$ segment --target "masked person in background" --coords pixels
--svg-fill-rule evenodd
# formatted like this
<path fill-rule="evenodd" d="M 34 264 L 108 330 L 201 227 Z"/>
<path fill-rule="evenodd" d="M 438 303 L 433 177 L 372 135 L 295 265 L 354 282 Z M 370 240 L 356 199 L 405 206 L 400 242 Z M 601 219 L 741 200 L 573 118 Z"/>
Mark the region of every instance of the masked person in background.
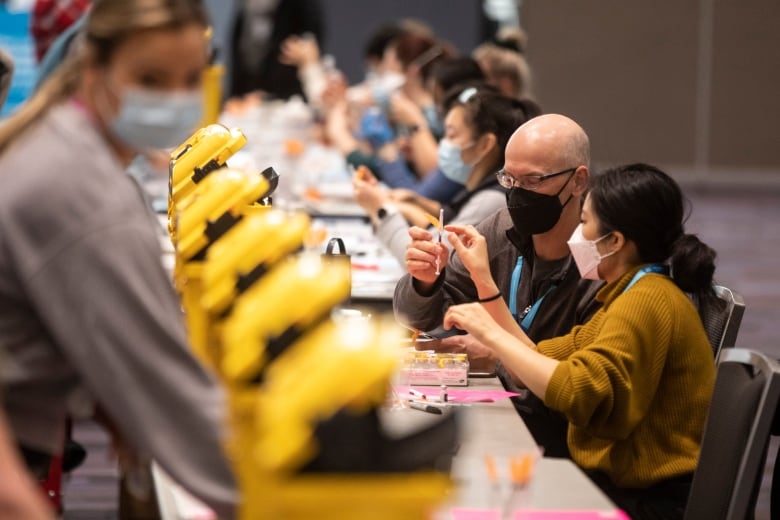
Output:
<path fill-rule="evenodd" d="M 588 322 L 563 336 L 537 342 L 530 339 L 501 299 L 491 297 L 500 292 L 490 273 L 485 239 L 473 228 L 455 228 L 449 238 L 477 286 L 477 302 L 450 307 L 445 317 L 444 326 L 466 330 L 499 357 L 511 373 L 552 408 L 566 415 L 570 422 L 567 441 L 574 461 L 583 468 L 616 504 L 636 520 L 682 519 L 698 458 L 704 423 L 715 379 L 712 349 L 697 311 L 685 292 L 700 296 L 712 291 L 715 252 L 693 235 L 685 234 L 683 194 L 674 180 L 654 166 L 633 164 L 611 169 L 592 179 L 580 220 L 568 243 L 581 277 L 606 281 L 596 297 L 603 305 Z"/>
<path fill-rule="evenodd" d="M 581 279 L 569 251 L 567 241 L 579 223 L 581 205 L 589 177 L 590 151 L 588 137 L 580 126 L 565 116 L 550 114 L 533 118 L 514 132 L 506 146 L 503 168 L 496 173 L 497 180 L 507 189 L 506 206 L 475 226 L 487 243 L 490 272 L 501 293 L 512 314 L 532 339 L 538 341 L 567 333 L 575 325 L 584 323 L 600 305 L 593 299 L 600 283 Z M 448 306 L 478 300 L 477 289 L 457 251 L 450 252 L 427 230 L 414 226 L 408 231 L 412 239 L 406 253 L 407 275 L 401 278 L 395 290 L 394 309 L 399 319 L 420 330 L 431 331 L 441 327 Z M 532 394 L 523 399 L 512 399 L 537 443 L 545 447 L 545 455 L 568 457 L 566 441 L 567 422 L 563 416 L 548 409 Z M 442 348 L 468 352 L 474 366 L 495 361 L 495 355 L 471 335 L 465 334 L 442 339 Z M 499 375 L 506 387 L 516 389 L 512 376 L 499 366 Z M 443 268 L 440 275 L 435 275 L 437 255 Z"/>
<path fill-rule="evenodd" d="M 451 93 L 453 99 L 444 103 L 450 108 L 445 121 L 445 136 L 439 144 L 439 164 L 444 175 L 465 187 L 447 204 L 441 206 L 433 201 L 436 207 L 422 207 L 412 203 L 392 202 L 390 191 L 381 188 L 373 178 L 362 179 L 356 174 L 353 180 L 356 200 L 372 218 L 377 237 L 403 264 L 409 237 L 409 223 L 428 228 L 430 223 L 427 213 L 439 216 L 439 209 L 443 207 L 444 221 L 448 223 L 475 224 L 504 207 L 505 191 L 493 173 L 503 164 L 504 147 L 515 129 L 539 112 L 535 104 L 526 103 L 485 90 L 470 87 L 464 90 Z"/>
<path fill-rule="evenodd" d="M 223 396 L 215 380 L 200 366 L 188 349 L 179 302 L 161 264 L 155 217 L 148 211 L 140 190 L 124 169 L 137 153 L 173 146 L 187 137 L 201 117 L 201 75 L 207 64 L 206 15 L 199 0 L 102 0 L 94 4 L 85 25 L 83 40 L 23 107 L 0 126 L 0 348 L 0 384 L 3 388 L 3 405 L 11 429 L 33 473 L 45 473 L 48 458 L 62 450 L 65 415 L 83 416 L 98 407 L 129 450 L 154 459 L 182 486 L 226 518 L 233 517 L 238 498 L 234 480 L 222 449 L 225 408 Z"/>

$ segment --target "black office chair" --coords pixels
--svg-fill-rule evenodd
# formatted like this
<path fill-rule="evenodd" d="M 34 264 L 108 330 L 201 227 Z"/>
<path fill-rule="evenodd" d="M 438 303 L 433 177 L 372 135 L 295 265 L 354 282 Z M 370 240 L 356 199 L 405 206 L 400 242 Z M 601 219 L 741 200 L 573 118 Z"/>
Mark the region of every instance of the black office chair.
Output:
<path fill-rule="evenodd" d="M 685 520 L 744 520 L 752 515 L 763 470 L 773 420 L 780 397 L 780 365 L 763 354 L 745 349 L 729 348 L 721 352 L 718 361 L 716 384 L 705 427 L 698 466 L 695 472 L 685 516 Z"/>
<path fill-rule="evenodd" d="M 735 346 L 737 336 L 745 309 L 745 304 L 741 295 L 726 287 L 718 285 L 713 286 L 715 298 L 704 301 L 697 301 L 694 297 L 694 303 L 697 307 L 713 351 L 714 356 L 716 359 L 721 349 Z"/>

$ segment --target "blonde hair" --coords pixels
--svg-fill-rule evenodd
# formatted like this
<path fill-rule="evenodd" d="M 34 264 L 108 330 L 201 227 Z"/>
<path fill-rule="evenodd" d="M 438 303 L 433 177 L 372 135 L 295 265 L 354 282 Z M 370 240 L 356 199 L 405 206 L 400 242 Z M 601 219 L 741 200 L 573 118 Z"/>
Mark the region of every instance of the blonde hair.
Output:
<path fill-rule="evenodd" d="M 15 139 L 24 133 L 52 107 L 73 95 L 77 90 L 88 56 L 93 57 L 96 63 L 104 65 L 109 63 L 115 50 L 130 36 L 142 31 L 178 29 L 193 24 L 208 26 L 208 18 L 201 0 L 95 0 L 89 13 L 83 33 L 75 39 L 67 56 L 30 99 L 0 125 L 0 154 L 4 153 Z"/>
<path fill-rule="evenodd" d="M 524 34 L 505 32 L 500 35 L 500 45 L 492 42 L 482 44 L 472 52 L 472 56 L 481 66 L 489 82 L 493 83 L 499 78 L 505 78 L 510 80 L 513 86 L 513 92 L 509 94 L 520 99 L 525 98 L 532 98 L 531 91 L 531 75 L 530 68 L 522 52 L 525 44 Z"/>

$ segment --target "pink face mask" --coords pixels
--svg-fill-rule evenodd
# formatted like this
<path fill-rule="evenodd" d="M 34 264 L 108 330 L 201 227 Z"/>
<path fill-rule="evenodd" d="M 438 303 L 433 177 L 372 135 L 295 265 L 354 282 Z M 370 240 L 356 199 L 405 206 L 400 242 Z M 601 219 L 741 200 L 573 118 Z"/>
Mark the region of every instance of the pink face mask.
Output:
<path fill-rule="evenodd" d="M 599 280 L 598 267 L 602 259 L 612 255 L 615 251 L 602 255 L 598 252 L 597 243 L 611 234 L 610 232 L 595 240 L 589 240 L 585 239 L 582 233 L 582 223 L 575 230 L 567 243 L 582 278 L 584 279 Z"/>

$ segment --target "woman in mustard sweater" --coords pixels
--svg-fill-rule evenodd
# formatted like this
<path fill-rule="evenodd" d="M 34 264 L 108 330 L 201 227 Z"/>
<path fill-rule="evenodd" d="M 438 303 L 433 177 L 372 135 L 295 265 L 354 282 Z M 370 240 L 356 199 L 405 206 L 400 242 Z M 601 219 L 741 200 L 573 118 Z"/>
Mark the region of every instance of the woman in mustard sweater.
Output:
<path fill-rule="evenodd" d="M 612 169 L 593 179 L 581 215 L 581 223 L 568 242 L 581 277 L 607 281 L 596 297 L 604 306 L 584 325 L 575 327 L 568 335 L 534 344 L 512 318 L 489 272 L 484 238 L 472 227 L 452 227 L 449 237 L 477 287 L 480 301 L 451 307 L 445 317 L 445 328 L 456 327 L 467 331 L 496 353 L 507 368 L 549 407 L 563 413 L 570 422 L 567 440 L 573 460 L 622 508 L 634 518 L 682 518 L 693 472 L 696 467 L 704 423 L 715 375 L 712 351 L 696 309 L 684 292 L 705 295 L 711 288 L 715 253 L 695 236 L 684 233 L 683 195 L 675 181 L 657 168 L 639 163 Z"/>

